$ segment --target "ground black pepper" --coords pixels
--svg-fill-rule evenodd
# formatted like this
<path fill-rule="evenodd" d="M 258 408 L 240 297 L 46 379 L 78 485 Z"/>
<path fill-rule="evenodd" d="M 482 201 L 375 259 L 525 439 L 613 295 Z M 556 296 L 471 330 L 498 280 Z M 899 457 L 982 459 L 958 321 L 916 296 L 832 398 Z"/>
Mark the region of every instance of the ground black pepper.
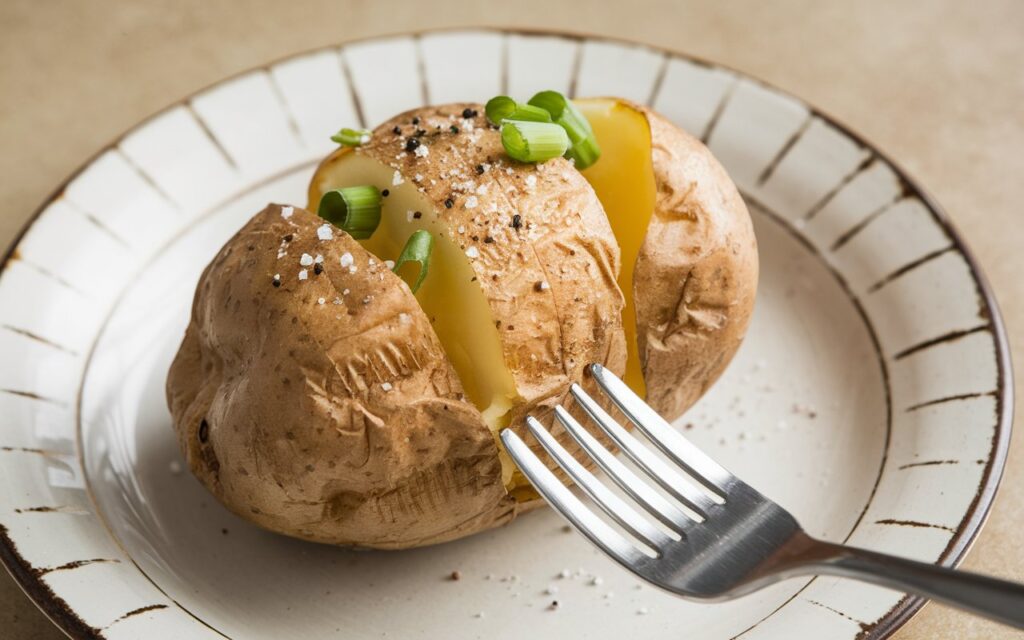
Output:
<path fill-rule="evenodd" d="M 459 129 L 457 126 L 452 125 L 450 128 L 450 132 L 454 134 L 458 134 L 460 130 Z"/>
<path fill-rule="evenodd" d="M 400 127 L 396 125 L 392 130 L 392 131 L 395 135 L 399 135 L 401 134 L 401 130 Z"/>
<path fill-rule="evenodd" d="M 515 229 L 519 230 L 522 226 L 522 218 L 520 214 L 514 214 L 512 218 L 512 222 L 511 226 Z"/>
<path fill-rule="evenodd" d="M 390 195 L 390 191 L 387 189 L 383 189 L 381 192 L 382 197 L 387 197 Z"/>
<path fill-rule="evenodd" d="M 449 198 L 444 201 L 444 203 L 446 208 L 451 209 L 454 205 L 454 201 L 450 198 Z"/>
<path fill-rule="evenodd" d="M 467 119 L 475 118 L 478 114 L 477 110 L 467 108 L 462 111 L 462 118 Z"/>
<path fill-rule="evenodd" d="M 421 144 L 418 138 L 413 137 L 407 140 L 405 146 L 405 150 L 408 152 L 414 152 Z"/>

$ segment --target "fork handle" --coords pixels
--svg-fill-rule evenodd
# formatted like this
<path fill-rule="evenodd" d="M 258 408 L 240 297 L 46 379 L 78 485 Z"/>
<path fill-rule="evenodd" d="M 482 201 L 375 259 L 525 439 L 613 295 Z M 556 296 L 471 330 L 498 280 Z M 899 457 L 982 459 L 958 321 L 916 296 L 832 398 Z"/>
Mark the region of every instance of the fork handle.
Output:
<path fill-rule="evenodd" d="M 1024 628 L 1024 585 L 967 572 L 955 570 L 857 548 L 822 542 L 825 557 L 814 563 L 819 573 L 850 578 L 930 598 L 1018 628 Z"/>

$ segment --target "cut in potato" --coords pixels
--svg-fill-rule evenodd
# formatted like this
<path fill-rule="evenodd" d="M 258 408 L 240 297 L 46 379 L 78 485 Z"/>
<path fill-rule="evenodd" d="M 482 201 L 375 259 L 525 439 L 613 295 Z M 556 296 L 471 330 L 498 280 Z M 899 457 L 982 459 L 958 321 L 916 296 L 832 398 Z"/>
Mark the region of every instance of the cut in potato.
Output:
<path fill-rule="evenodd" d="M 624 324 L 628 353 L 626 381 L 666 418 L 675 419 L 696 402 L 722 373 L 740 345 L 752 313 L 758 278 L 757 247 L 749 215 L 735 185 L 704 145 L 648 108 L 615 98 L 594 98 L 574 101 L 591 123 L 603 154 L 598 162 L 583 171 L 602 203 L 621 249 L 622 267 L 618 280 L 625 297 Z"/>
<path fill-rule="evenodd" d="M 318 172 L 313 188 L 322 193 L 336 187 L 355 185 L 376 185 L 389 194 L 382 199 L 381 223 L 376 232 L 361 244 L 381 260 L 396 260 L 410 236 L 419 228 L 428 231 L 434 238 L 434 247 L 429 267 L 429 275 L 415 294 L 418 301 L 430 320 L 461 380 L 466 393 L 494 432 L 508 424 L 509 412 L 519 397 L 513 380 L 503 358 L 499 329 L 465 251 L 453 240 L 460 234 L 448 227 L 438 214 L 434 204 L 418 191 L 412 175 L 407 180 L 395 169 L 366 154 L 344 149 Z"/>

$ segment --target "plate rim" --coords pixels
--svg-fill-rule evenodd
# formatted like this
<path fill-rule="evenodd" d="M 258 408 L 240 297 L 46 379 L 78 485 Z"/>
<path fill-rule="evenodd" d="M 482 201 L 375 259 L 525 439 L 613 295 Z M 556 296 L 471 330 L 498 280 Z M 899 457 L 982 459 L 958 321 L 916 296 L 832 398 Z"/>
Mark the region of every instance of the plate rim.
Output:
<path fill-rule="evenodd" d="M 947 213 L 913 175 L 881 148 L 846 123 L 795 94 L 746 71 L 673 48 L 623 37 L 578 30 L 549 29 L 540 27 L 483 24 L 433 27 L 424 29 L 385 31 L 294 51 L 232 73 L 205 84 L 143 117 L 88 156 L 51 191 L 18 230 L 0 257 L 0 277 L 13 261 L 25 236 L 49 206 L 62 195 L 69 184 L 106 152 L 118 146 L 125 138 L 168 111 L 215 87 L 260 70 L 266 71 L 283 62 L 360 43 L 406 37 L 419 39 L 426 35 L 450 33 L 493 33 L 498 35 L 557 37 L 581 43 L 589 40 L 643 48 L 710 69 L 722 70 L 797 102 L 813 117 L 817 117 L 887 164 L 910 193 L 919 199 L 964 259 L 977 286 L 981 302 L 990 319 L 997 367 L 996 411 L 998 415 L 990 453 L 976 494 L 936 564 L 950 569 L 959 566 L 977 539 L 989 517 L 1005 471 L 1012 431 L 1015 404 L 1014 379 L 1008 335 L 999 305 L 991 286 L 976 257 Z M 57 628 L 71 638 L 96 639 L 95 630 L 83 621 L 60 596 L 27 567 L 12 540 L 3 534 L 0 538 L 0 562 L 25 594 Z M 905 594 L 889 611 L 871 625 L 865 625 L 857 640 L 882 640 L 889 637 L 919 612 L 928 600 Z M 757 623 L 732 638 L 738 638 L 787 604 L 788 600 Z M 76 437 L 76 456 L 81 463 L 82 453 Z"/>

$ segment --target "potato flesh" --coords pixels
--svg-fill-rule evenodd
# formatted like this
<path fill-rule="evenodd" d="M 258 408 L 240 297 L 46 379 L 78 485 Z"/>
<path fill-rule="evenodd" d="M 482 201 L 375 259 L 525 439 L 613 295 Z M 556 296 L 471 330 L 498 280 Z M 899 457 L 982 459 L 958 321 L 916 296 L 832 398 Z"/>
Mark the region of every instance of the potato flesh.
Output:
<path fill-rule="evenodd" d="M 636 260 L 644 241 L 655 204 L 656 188 L 652 161 L 651 133 L 646 117 L 628 105 L 612 99 L 583 99 L 574 102 L 590 122 L 601 150 L 600 160 L 582 172 L 595 191 L 604 209 L 620 247 L 622 265 L 618 283 L 625 297 L 623 320 L 627 349 L 627 365 L 624 379 L 632 389 L 643 397 L 646 393 L 643 373 L 637 346 L 633 279 Z"/>
<path fill-rule="evenodd" d="M 359 242 L 369 251 L 382 260 L 396 260 L 413 231 L 424 229 L 434 236 L 434 244 L 428 274 L 415 296 L 429 319 L 469 398 L 481 412 L 488 427 L 495 433 L 508 424 L 508 414 L 518 397 L 513 378 L 505 363 L 501 343 L 488 302 L 475 279 L 475 274 L 467 256 L 452 239 L 452 232 L 439 218 L 433 206 L 407 177 L 402 184 L 394 185 L 395 170 L 361 154 L 350 152 L 334 161 L 324 176 L 321 192 L 345 186 L 372 185 L 390 194 L 382 199 L 381 224 L 371 238 Z M 511 465 L 502 459 L 505 475 L 511 477 Z M 412 274 L 418 273 L 414 265 L 408 268 Z M 399 275 L 408 273 L 404 267 Z M 415 282 L 414 276 L 406 281 Z"/>

